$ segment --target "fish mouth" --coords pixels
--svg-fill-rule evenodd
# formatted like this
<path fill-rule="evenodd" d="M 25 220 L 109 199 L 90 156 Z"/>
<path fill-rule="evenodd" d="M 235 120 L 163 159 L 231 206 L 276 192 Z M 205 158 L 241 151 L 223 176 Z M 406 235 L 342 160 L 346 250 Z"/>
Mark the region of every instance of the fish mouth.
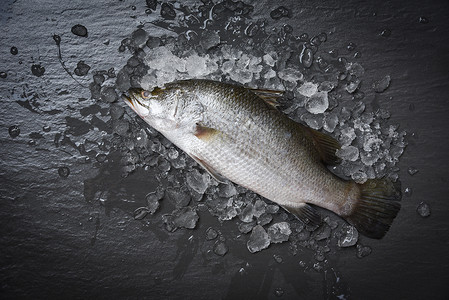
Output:
<path fill-rule="evenodd" d="M 127 94 L 123 93 L 122 96 L 122 98 L 125 102 L 126 103 L 134 109 L 136 109 L 135 102 L 136 102 L 141 105 L 143 104 L 138 100 L 138 96 L 140 96 L 142 91 L 142 89 L 136 88 L 132 88 L 130 89 L 129 89 Z"/>

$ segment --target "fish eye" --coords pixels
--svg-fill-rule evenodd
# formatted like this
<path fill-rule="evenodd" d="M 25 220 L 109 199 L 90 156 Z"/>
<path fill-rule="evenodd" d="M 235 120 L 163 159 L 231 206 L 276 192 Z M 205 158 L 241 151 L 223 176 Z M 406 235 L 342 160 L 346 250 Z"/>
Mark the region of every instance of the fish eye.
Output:
<path fill-rule="evenodd" d="M 151 92 L 147 91 L 148 90 L 143 90 L 141 93 L 142 98 L 147 99 L 151 96 Z"/>

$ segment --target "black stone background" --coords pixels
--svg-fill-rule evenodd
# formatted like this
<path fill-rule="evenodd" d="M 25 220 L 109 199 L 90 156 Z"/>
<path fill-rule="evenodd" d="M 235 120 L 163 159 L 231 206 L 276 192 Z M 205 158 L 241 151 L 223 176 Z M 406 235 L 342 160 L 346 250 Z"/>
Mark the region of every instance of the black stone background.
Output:
<path fill-rule="evenodd" d="M 363 55 L 357 60 L 365 69 L 364 84 L 378 80 L 388 73 L 392 79 L 391 86 L 384 92 L 381 105 L 392 112 L 391 120 L 407 130 L 409 144 L 399 164 L 402 185 L 413 189 L 412 197 L 403 197 L 402 208 L 389 233 L 380 241 L 361 239 L 374 250 L 368 257 L 358 260 L 353 249 L 338 249 L 328 256 L 328 265 L 325 272 L 301 268 L 298 261 L 313 262 L 311 253 L 302 248 L 296 256 L 289 255 L 288 244 L 275 245 L 257 254 L 250 254 L 245 246 L 246 237 L 236 240 L 238 233 L 234 222 L 220 223 L 207 212 L 202 213 L 197 229 L 169 233 L 152 223 L 147 225 L 132 218 L 132 211 L 142 203 L 122 199 L 140 199 L 155 186 L 155 178 L 141 170 L 125 179 L 101 171 L 74 151 L 66 153 L 53 146 L 54 136 L 71 121 L 65 117 L 77 114 L 84 101 L 91 101 L 88 89 L 80 87 L 61 68 L 52 34 L 60 34 L 63 57 L 72 72 L 81 59 L 97 70 L 115 67 L 118 71 L 130 55 L 116 52 L 121 40 L 126 37 L 146 18 L 144 1 L 19 1 L 3 0 L 0 9 L 0 71 L 7 72 L 7 79 L 0 78 L 0 137 L 1 143 L 0 192 L 0 298 L 95 298 L 193 298 L 204 299 L 275 298 L 275 290 L 282 287 L 284 299 L 324 299 L 343 294 L 348 299 L 447 299 L 449 291 L 448 201 L 449 105 L 449 1 L 287 1 L 283 4 L 292 9 L 292 17 L 272 24 L 290 23 L 297 33 L 306 32 L 312 35 L 332 31 L 324 47 L 343 49 L 351 41 Z M 205 247 L 205 230 L 211 226 L 220 230 L 225 237 L 229 251 L 224 257 L 204 255 L 201 249 Z M 96 199 L 85 199 L 97 185 L 107 185 L 114 201 L 106 208 Z M 255 6 L 254 17 L 267 15 L 279 3 L 268 1 L 246 1 Z M 428 203 L 433 211 L 430 217 L 424 219 L 415 212 L 420 201 Z M 75 37 L 70 31 L 74 24 L 87 26 L 88 38 Z M 101 131 L 71 123 L 75 136 L 78 130 L 97 136 Z M 45 67 L 44 76 L 36 77 L 30 72 L 33 63 Z M 14 140 L 8 135 L 8 127 L 18 125 L 22 133 Z M 62 165 L 71 168 L 68 178 L 59 177 L 58 170 Z M 41 106 L 34 111 L 17 102 L 25 100 Z M 412 177 L 406 171 L 412 165 L 420 171 Z M 273 254 L 281 255 L 283 263 L 274 262 Z M 9 53 L 12 46 L 19 48 L 17 56 Z M 392 31 L 387 37 L 380 34 L 385 28 Z M 46 125 L 52 127 L 48 133 L 41 129 Z M 38 145 L 28 145 L 29 139 L 34 139 Z M 428 23 L 419 21 L 420 17 L 428 18 Z M 114 172 L 114 160 L 108 169 Z"/>

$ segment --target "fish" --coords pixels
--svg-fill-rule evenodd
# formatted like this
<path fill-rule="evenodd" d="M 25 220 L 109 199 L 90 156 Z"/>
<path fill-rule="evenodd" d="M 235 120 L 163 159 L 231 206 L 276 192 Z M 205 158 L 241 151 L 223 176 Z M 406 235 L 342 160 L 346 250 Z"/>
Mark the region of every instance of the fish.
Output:
<path fill-rule="evenodd" d="M 149 125 L 158 131 L 179 148 L 191 157 L 219 182 L 231 181 L 248 189 L 281 206 L 306 224 L 319 225 L 322 217 L 315 206 L 329 210 L 343 218 L 365 236 L 376 239 L 383 238 L 400 210 L 401 191 L 389 179 L 372 179 L 362 184 L 340 178 L 332 173 L 328 167 L 339 162 L 336 152 L 340 147 L 339 143 L 330 136 L 294 121 L 281 112 L 277 107 L 283 92 L 259 89 L 252 89 L 241 85 L 203 79 L 190 79 L 168 83 L 163 86 L 147 90 L 135 87 L 122 95 L 125 102 Z"/>

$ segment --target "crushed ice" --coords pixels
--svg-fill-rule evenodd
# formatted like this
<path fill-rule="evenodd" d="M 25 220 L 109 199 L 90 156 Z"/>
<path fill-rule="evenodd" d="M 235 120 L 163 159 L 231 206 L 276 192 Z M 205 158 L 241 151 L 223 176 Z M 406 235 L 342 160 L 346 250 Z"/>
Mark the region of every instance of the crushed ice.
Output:
<path fill-rule="evenodd" d="M 222 3 L 203 2 L 202 6 L 188 10 L 173 10 L 172 4 L 161 8 L 162 18 L 151 23 L 171 31 L 172 35 L 151 35 L 151 29 L 142 25 L 123 41 L 118 50 L 122 53 L 128 49 L 132 55 L 125 66 L 116 75 L 114 70 L 93 72 L 93 81 L 90 86 L 93 98 L 110 104 L 110 124 L 114 134 L 108 148 L 121 151 L 122 176 L 126 177 L 140 167 L 155 175 L 160 183 L 158 190 L 152 191 L 146 196 L 147 206 L 136 210 L 135 219 L 141 219 L 149 215 L 160 218 L 169 232 L 179 228 L 194 229 L 200 219 L 197 211 L 201 205 L 221 221 L 235 220 L 240 233 L 246 236 L 248 250 L 253 253 L 265 249 L 272 243 L 291 242 L 292 253 L 296 254 L 298 245 L 316 251 L 316 269 L 320 269 L 326 253 L 330 251 L 326 241 L 333 238 L 340 247 L 350 247 L 357 245 L 357 257 L 364 257 L 372 251 L 369 247 L 358 244 L 358 234 L 355 228 L 327 217 L 321 226 L 309 227 L 294 219 L 275 204 L 264 201 L 260 196 L 230 182 L 218 183 L 189 157 L 137 117 L 128 115 L 121 105 L 116 104 L 118 94 L 132 87 L 153 88 L 175 80 L 200 78 L 239 83 L 249 87 L 282 90 L 286 93 L 281 99 L 280 109 L 294 120 L 330 134 L 343 145 L 337 154 L 343 162 L 332 169 L 338 175 L 361 182 L 371 178 L 387 176 L 394 181 L 398 178 L 396 165 L 406 146 L 406 132 L 388 123 L 389 112 L 365 99 L 363 66 L 344 57 L 338 57 L 337 50 L 325 53 L 318 47 L 329 39 L 324 33 L 310 38 L 306 33 L 296 36 L 289 25 L 265 32 L 265 21 L 251 19 L 252 6 L 235 7 Z M 371 87 L 379 96 L 390 86 L 390 75 L 385 75 Z M 221 256 L 229 252 L 226 244 L 218 239 L 213 246 L 213 252 Z M 161 200 L 170 203 L 173 212 L 161 215 L 157 213 Z M 285 8 L 279 10 L 271 18 L 290 17 L 290 12 Z M 206 233 L 206 240 L 215 240 L 219 233 L 210 227 Z M 418 214 L 426 215 L 426 205 L 419 205 Z M 219 5 L 224 14 L 219 17 L 213 12 Z M 12 128 L 9 135 L 15 136 L 18 131 Z M 349 43 L 348 50 L 354 50 L 355 44 Z M 408 172 L 412 175 L 417 172 L 411 168 Z"/>

